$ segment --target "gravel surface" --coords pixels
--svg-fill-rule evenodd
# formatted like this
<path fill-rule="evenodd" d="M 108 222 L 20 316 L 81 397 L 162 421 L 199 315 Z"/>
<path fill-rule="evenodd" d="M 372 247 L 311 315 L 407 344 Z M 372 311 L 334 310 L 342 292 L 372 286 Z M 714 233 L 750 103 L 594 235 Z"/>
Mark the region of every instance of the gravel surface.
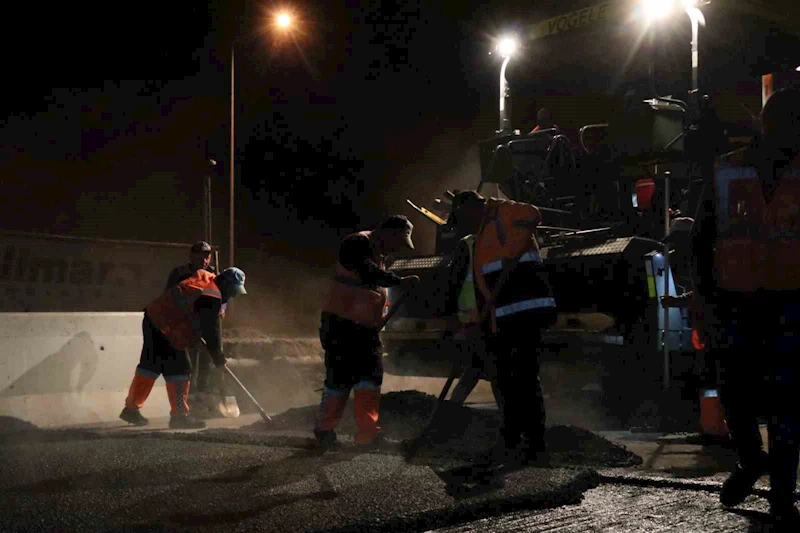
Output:
<path fill-rule="evenodd" d="M 497 410 L 481 410 L 445 402 L 438 411 L 430 433 L 434 445 L 420 451 L 420 456 L 451 455 L 465 458 L 494 444 L 501 421 Z M 584 429 L 572 426 L 555 425 L 547 429 L 546 440 L 549 451 L 558 464 L 612 466 L 633 466 L 641 464 L 641 458 L 626 449 Z M 389 440 L 399 441 L 418 437 L 423 431 L 437 405 L 437 397 L 416 391 L 402 391 L 383 394 L 380 406 L 380 423 L 384 434 Z M 275 417 L 270 429 L 312 429 L 318 409 L 317 405 L 288 410 Z M 337 432 L 341 435 L 352 436 L 356 429 L 351 400 Z M 258 431 L 268 428 L 264 422 L 258 422 L 242 429 L 246 431 Z"/>
<path fill-rule="evenodd" d="M 513 511 L 547 508 L 579 503 L 584 490 L 597 485 L 598 476 L 593 471 L 574 469 L 530 469 L 509 474 L 504 487 L 456 496 L 450 494 L 442 480 L 428 467 L 406 464 L 401 457 L 385 454 L 349 453 L 315 454 L 299 448 L 270 446 L 242 441 L 237 443 L 208 442 L 206 434 L 153 433 L 101 436 L 78 432 L 40 432 L 48 438 L 8 440 L 0 445 L 0 497 L 4 503 L 0 532 L 175 531 L 247 532 L 256 531 L 405 531 L 423 530 Z"/>

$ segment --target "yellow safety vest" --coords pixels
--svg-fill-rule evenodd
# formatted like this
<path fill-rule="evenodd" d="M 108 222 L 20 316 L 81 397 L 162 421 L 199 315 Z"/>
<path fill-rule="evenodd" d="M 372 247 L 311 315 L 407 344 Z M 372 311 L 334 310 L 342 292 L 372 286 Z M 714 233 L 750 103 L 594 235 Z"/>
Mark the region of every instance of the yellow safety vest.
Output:
<path fill-rule="evenodd" d="M 475 235 L 468 235 L 461 240 L 467 244 L 470 258 L 466 277 L 463 282 L 458 295 L 458 315 L 459 321 L 463 324 L 477 324 L 480 318 L 478 308 L 476 293 L 476 289 L 473 276 L 473 259 Z"/>

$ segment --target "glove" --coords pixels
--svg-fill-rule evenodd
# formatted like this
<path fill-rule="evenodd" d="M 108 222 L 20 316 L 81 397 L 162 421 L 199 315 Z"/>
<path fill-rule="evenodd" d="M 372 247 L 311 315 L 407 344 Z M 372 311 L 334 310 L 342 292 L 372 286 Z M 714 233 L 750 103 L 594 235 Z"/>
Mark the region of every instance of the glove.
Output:
<path fill-rule="evenodd" d="M 402 285 L 404 289 L 409 290 L 413 289 L 420 281 L 419 277 L 415 275 L 411 275 L 413 276 L 408 276 L 401 278 Z"/>
<path fill-rule="evenodd" d="M 212 359 L 214 364 L 216 368 L 221 369 L 225 366 L 226 362 L 226 359 L 223 353 L 220 352 L 216 354 L 212 354 Z"/>

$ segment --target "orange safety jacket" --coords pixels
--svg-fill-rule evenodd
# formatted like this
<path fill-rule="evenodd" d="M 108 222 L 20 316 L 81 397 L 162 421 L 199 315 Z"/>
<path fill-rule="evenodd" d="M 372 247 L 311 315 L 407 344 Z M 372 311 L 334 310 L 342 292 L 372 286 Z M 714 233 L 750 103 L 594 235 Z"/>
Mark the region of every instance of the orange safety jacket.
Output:
<path fill-rule="evenodd" d="M 492 331 L 497 331 L 497 321 L 521 313 L 529 313 L 545 319 L 534 325 L 549 325 L 555 317 L 555 300 L 539 252 L 539 247 L 534 235 L 534 226 L 542 220 L 539 210 L 534 205 L 490 198 L 486 202 L 482 224 L 475 241 L 473 268 L 475 283 L 489 309 Z M 519 263 L 507 278 L 492 302 L 493 293 L 505 266 L 519 258 Z"/>
<path fill-rule="evenodd" d="M 366 284 L 357 273 L 346 269 L 337 261 L 329 291 L 322 307 L 322 312 L 328 312 L 361 325 L 376 328 L 381 327 L 384 314 L 387 310 L 387 288 Z M 376 255 L 372 257 L 379 267 L 384 268 L 383 257 Z M 371 236 L 371 232 L 365 231 L 353 235 Z"/>
<path fill-rule="evenodd" d="M 717 167 L 715 179 L 715 190 L 717 209 L 717 240 L 714 252 L 714 260 L 717 286 L 723 290 L 749 293 L 760 290 L 783 291 L 800 289 L 800 182 L 800 162 L 796 159 L 787 171 L 779 176 L 775 192 L 768 202 L 765 198 L 757 169 L 751 166 L 740 166 L 735 163 Z"/>
<path fill-rule="evenodd" d="M 530 133 L 534 133 L 544 129 L 560 129 L 558 125 L 556 124 L 552 124 L 554 125 L 549 128 L 543 128 L 537 124 L 531 131 Z"/>
<path fill-rule="evenodd" d="M 220 290 L 215 281 L 216 275 L 204 270 L 198 270 L 191 276 L 165 292 L 146 307 L 146 314 L 159 331 L 166 337 L 175 349 L 182 350 L 189 348 L 199 341 L 202 335 L 199 324 L 198 311 L 196 305 L 199 298 L 204 296 L 218 299 L 222 298 Z"/>

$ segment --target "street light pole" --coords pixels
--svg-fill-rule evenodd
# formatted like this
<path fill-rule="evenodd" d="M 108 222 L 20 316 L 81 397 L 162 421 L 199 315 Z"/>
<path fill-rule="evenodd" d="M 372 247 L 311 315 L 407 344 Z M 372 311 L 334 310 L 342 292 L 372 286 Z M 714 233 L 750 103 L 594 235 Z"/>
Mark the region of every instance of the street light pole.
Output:
<path fill-rule="evenodd" d="M 230 58 L 230 136 L 229 187 L 230 191 L 229 198 L 229 266 L 234 266 L 235 260 L 234 230 L 235 212 L 235 111 L 235 49 L 236 39 L 231 43 Z M 290 31 L 293 25 L 293 18 L 290 13 L 278 13 L 275 18 L 275 22 L 278 28 L 282 31 Z"/>
<path fill-rule="evenodd" d="M 230 188 L 229 199 L 229 266 L 234 267 L 234 211 L 235 185 L 235 84 L 235 73 L 234 56 L 235 44 L 231 43 L 230 70 L 230 135 L 229 188 Z"/>
<path fill-rule="evenodd" d="M 699 50 L 698 43 L 699 25 L 705 26 L 705 19 L 703 13 L 697 7 L 689 6 L 685 10 L 691 21 L 692 40 L 691 41 L 692 82 L 690 95 L 695 111 L 699 108 L 700 99 L 699 86 Z"/>
<path fill-rule="evenodd" d="M 499 119 L 499 133 L 503 133 L 510 129 L 509 121 L 507 116 L 506 107 L 506 101 L 508 97 L 508 88 L 506 76 L 506 69 L 511 57 L 505 57 L 501 67 L 500 76 Z"/>
<path fill-rule="evenodd" d="M 515 37 L 506 37 L 499 42 L 496 49 L 504 59 L 500 70 L 499 91 L 499 125 L 498 134 L 502 134 L 507 133 L 511 129 L 507 111 L 508 85 L 506 77 L 506 71 L 508 64 L 518 45 Z"/>

